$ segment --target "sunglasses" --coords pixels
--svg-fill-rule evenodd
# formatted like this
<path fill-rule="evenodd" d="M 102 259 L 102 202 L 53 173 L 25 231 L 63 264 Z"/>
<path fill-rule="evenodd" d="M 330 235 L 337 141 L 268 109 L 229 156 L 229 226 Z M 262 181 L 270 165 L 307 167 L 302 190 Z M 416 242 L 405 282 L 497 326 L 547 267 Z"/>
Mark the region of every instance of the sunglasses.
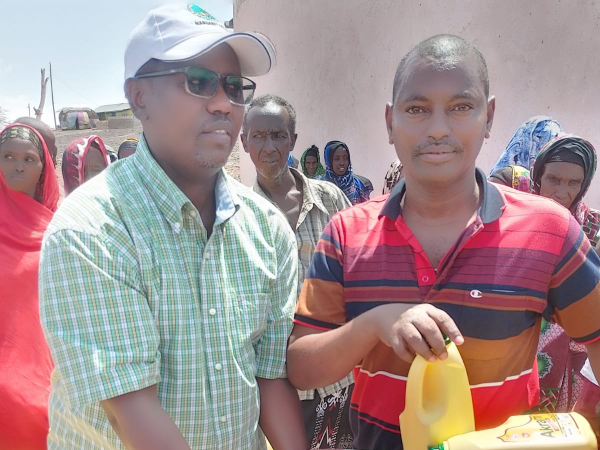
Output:
<path fill-rule="evenodd" d="M 241 76 L 224 76 L 204 68 L 198 67 L 184 67 L 180 68 L 138 75 L 134 78 L 147 78 L 170 75 L 177 73 L 184 73 L 186 77 L 185 89 L 188 94 L 203 98 L 211 98 L 215 96 L 221 83 L 227 96 L 232 104 L 245 106 L 251 103 L 256 87 L 256 83 L 249 79 Z"/>

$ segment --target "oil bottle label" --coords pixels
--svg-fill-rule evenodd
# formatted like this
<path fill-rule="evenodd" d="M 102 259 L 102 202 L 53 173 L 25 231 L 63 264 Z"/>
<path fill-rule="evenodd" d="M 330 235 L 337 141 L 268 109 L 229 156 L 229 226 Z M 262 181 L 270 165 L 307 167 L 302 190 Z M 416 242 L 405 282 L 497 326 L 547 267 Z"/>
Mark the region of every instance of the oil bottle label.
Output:
<path fill-rule="evenodd" d="M 519 442 L 542 439 L 567 438 L 581 435 L 578 425 L 570 414 L 540 414 L 529 416 L 530 420 L 527 423 L 506 429 L 505 434 L 497 438 L 505 442 Z"/>

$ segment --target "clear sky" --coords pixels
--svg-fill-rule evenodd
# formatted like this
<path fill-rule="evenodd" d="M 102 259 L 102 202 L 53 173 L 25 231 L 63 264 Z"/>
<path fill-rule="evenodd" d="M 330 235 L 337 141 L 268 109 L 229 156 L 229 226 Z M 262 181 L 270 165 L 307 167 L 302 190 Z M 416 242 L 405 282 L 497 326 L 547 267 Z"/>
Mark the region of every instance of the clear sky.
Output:
<path fill-rule="evenodd" d="M 93 108 L 107 104 L 125 102 L 123 91 L 123 58 L 125 46 L 130 32 L 143 18 L 150 9 L 161 4 L 177 2 L 177 0 L 102 0 L 93 1 L 78 0 L 2 0 L 2 22 L 0 28 L 0 107 L 7 109 L 9 120 L 28 114 L 28 103 L 31 103 L 31 113 L 34 117 L 33 106 L 38 106 L 40 99 L 40 68 L 45 68 L 49 76 L 48 62 L 52 63 L 56 112 L 63 107 L 84 105 Z M 223 22 L 233 17 L 233 0 L 191 0 L 196 4 Z M 49 82 L 42 120 L 54 126 Z"/>

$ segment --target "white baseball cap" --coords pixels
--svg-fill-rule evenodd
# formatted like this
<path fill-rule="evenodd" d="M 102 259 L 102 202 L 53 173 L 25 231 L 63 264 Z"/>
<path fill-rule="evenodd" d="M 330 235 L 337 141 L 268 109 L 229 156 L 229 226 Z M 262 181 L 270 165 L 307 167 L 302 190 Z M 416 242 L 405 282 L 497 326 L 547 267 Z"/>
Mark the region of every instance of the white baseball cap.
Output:
<path fill-rule="evenodd" d="M 124 60 L 125 66 L 125 80 L 133 78 L 142 66 L 152 59 L 164 61 L 182 61 L 194 58 L 225 42 L 233 49 L 238 58 L 243 76 L 258 76 L 266 74 L 275 66 L 276 60 L 275 48 L 269 39 L 260 33 L 232 32 L 208 13 L 196 5 L 167 4 L 150 11 L 144 20 L 133 30 L 126 47 Z"/>

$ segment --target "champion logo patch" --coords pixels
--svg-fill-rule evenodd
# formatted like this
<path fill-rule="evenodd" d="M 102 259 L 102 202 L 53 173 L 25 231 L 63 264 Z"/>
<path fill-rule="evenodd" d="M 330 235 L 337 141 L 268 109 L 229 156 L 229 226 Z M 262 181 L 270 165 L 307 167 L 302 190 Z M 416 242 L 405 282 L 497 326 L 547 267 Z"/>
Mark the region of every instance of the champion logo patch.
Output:
<path fill-rule="evenodd" d="M 471 290 L 470 292 L 470 296 L 473 298 L 481 298 L 483 297 L 483 293 L 481 291 L 477 290 Z"/>

